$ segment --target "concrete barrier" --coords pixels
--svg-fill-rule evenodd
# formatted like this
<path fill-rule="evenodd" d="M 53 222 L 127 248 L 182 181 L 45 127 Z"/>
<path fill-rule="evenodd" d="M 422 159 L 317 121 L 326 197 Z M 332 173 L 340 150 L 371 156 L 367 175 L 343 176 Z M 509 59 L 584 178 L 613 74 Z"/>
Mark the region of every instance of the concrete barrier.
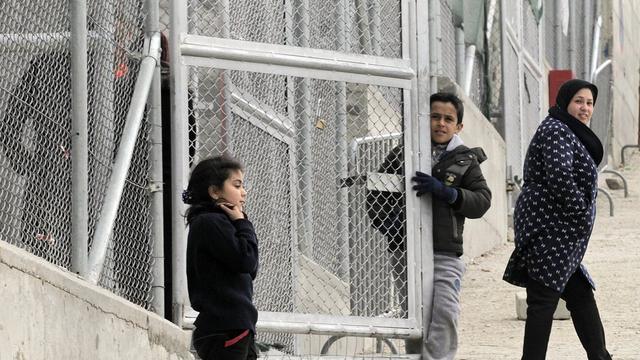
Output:
<path fill-rule="evenodd" d="M 19 359 L 37 360 L 42 359 L 162 359 L 179 360 L 194 359 L 189 350 L 190 339 L 188 334 L 159 316 L 112 294 L 106 290 L 88 283 L 80 278 L 0 239 L 0 360 Z"/>
<path fill-rule="evenodd" d="M 525 291 L 520 291 L 516 293 L 516 315 L 519 320 L 526 320 L 527 316 L 527 305 L 526 300 L 527 296 Z M 561 298 L 556 309 L 553 316 L 553 319 L 558 320 L 565 320 L 570 319 L 570 313 L 566 306 L 566 302 Z"/>

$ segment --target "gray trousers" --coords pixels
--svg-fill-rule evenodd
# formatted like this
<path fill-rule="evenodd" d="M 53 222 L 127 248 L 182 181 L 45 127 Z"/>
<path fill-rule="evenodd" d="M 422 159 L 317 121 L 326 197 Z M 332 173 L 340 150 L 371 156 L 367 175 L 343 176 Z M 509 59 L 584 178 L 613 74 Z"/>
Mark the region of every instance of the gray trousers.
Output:
<path fill-rule="evenodd" d="M 434 286 L 431 319 L 428 328 L 428 334 L 424 348 L 426 359 L 431 360 L 453 360 L 458 348 L 457 326 L 460 313 L 460 294 L 462 277 L 465 271 L 464 261 L 454 255 L 441 254 L 435 253 L 434 258 Z M 406 253 L 402 251 L 394 251 L 390 258 L 395 290 L 398 296 L 398 302 L 405 315 L 407 310 L 407 286 Z M 411 349 L 418 352 L 418 349 Z"/>
<path fill-rule="evenodd" d="M 428 334 L 426 344 L 426 359 L 433 360 L 453 360 L 457 351 L 458 345 L 457 329 L 460 312 L 460 296 L 462 277 L 465 271 L 465 262 L 455 255 L 448 255 L 435 253 L 434 256 L 434 292 L 432 306 L 431 321 L 429 325 Z"/>

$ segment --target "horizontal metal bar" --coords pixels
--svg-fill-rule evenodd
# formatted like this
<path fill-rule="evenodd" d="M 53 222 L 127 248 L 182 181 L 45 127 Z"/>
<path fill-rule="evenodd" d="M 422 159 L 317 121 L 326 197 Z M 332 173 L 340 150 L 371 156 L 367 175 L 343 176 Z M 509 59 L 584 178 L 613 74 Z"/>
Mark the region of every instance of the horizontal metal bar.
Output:
<path fill-rule="evenodd" d="M 397 193 L 402 193 L 404 190 L 404 176 L 395 174 L 385 173 L 369 172 L 367 175 L 367 190 L 382 191 Z"/>
<path fill-rule="evenodd" d="M 226 69 L 254 71 L 275 73 L 285 75 L 308 77 L 340 81 L 349 81 L 376 84 L 393 84 L 398 87 L 410 87 L 410 81 L 416 75 L 408 60 L 356 54 L 350 54 L 336 51 L 272 44 L 190 35 L 186 35 L 181 46 L 182 54 L 187 65 L 206 66 Z"/>
<path fill-rule="evenodd" d="M 415 320 L 409 319 L 400 319 L 376 317 L 372 318 L 349 316 L 338 316 L 314 314 L 303 314 L 272 312 L 260 312 L 257 325 L 257 329 L 262 332 L 282 332 L 300 334 L 331 335 L 362 337 L 396 338 L 403 339 L 418 339 L 422 337 L 422 330 L 416 326 Z M 186 314 L 183 325 L 186 328 L 192 328 L 197 314 L 193 311 Z"/>
<path fill-rule="evenodd" d="M 20 33 L 0 34 L 0 46 L 6 49 L 10 45 L 18 45 L 23 46 L 30 45 L 47 46 L 51 47 L 68 43 L 70 40 L 71 32 L 57 32 L 55 33 Z M 88 31 L 88 41 L 102 40 L 102 39 L 106 40 L 110 34 L 95 32 L 97 31 Z M 57 46 L 55 49 L 59 49 Z"/>
<path fill-rule="evenodd" d="M 258 101 L 239 91 L 234 85 L 230 84 L 231 100 L 231 108 L 234 113 L 247 120 L 276 138 L 292 146 L 295 133 L 295 128 L 292 122 L 286 117 L 279 114 L 269 106 Z"/>
<path fill-rule="evenodd" d="M 376 135 L 356 138 L 352 140 L 352 151 L 356 152 L 355 151 L 359 145 L 373 142 L 377 142 L 385 140 L 397 139 L 402 137 L 404 133 L 397 132 L 399 133 L 393 133 L 380 135 Z"/>

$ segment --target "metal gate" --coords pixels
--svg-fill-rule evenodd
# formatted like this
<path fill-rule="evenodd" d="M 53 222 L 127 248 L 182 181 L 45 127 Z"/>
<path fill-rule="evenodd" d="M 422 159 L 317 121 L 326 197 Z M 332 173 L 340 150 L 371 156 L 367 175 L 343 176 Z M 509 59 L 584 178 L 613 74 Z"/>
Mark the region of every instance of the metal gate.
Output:
<path fill-rule="evenodd" d="M 420 246 L 418 229 L 407 234 L 409 264 L 404 271 L 406 287 L 401 295 L 391 284 L 386 244 L 365 215 L 366 173 L 360 167 L 365 160 L 374 169 L 391 148 L 371 146 L 369 157 L 362 158 L 359 140 L 368 137 L 401 139 L 410 154 L 429 147 L 417 114 L 424 111 L 428 77 L 420 93 L 417 67 L 428 61 L 417 59 L 417 12 L 426 13 L 426 6 L 409 1 L 385 0 L 352 1 L 338 0 L 306 1 L 194 0 L 174 3 L 170 17 L 172 74 L 175 97 L 172 130 L 173 200 L 173 222 L 180 225 L 184 208 L 179 200 L 191 167 L 202 158 L 218 154 L 231 154 L 245 163 L 248 198 L 247 212 L 256 226 L 261 256 L 260 272 L 255 284 L 255 302 L 260 312 L 258 326 L 261 341 L 281 344 L 286 355 L 316 354 L 328 336 L 347 336 L 418 339 L 422 337 L 422 257 L 430 246 Z M 184 269 L 184 227 L 176 226 L 173 231 L 175 269 Z M 412 196 L 406 197 L 408 226 L 427 218 L 428 212 Z M 183 273 L 174 284 L 174 310 L 179 315 L 187 301 Z M 408 313 L 392 312 L 399 296 L 409 300 Z M 405 166 L 408 173 L 426 158 L 408 156 Z M 186 309 L 186 324 L 193 320 L 193 313 Z M 313 340 L 300 334 L 320 337 Z"/>

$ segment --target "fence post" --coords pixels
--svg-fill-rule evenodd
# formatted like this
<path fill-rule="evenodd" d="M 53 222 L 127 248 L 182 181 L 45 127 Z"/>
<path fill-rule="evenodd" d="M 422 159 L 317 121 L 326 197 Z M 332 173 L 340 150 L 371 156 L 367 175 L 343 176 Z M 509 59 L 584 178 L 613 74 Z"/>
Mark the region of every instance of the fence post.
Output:
<path fill-rule="evenodd" d="M 148 101 L 149 113 L 149 120 L 151 124 L 151 152 L 150 157 L 151 167 L 149 177 L 149 189 L 151 200 L 151 213 L 153 221 L 151 228 L 153 247 L 153 259 L 152 308 L 154 312 L 163 317 L 165 313 L 164 294 L 164 234 L 163 203 L 162 166 L 162 122 L 160 61 L 155 68 Z M 147 13 L 146 32 L 149 39 L 155 34 L 159 34 L 159 5 L 158 0 L 146 0 Z"/>
<path fill-rule="evenodd" d="M 70 4 L 71 44 L 70 48 L 71 56 L 71 75 L 72 92 L 71 96 L 72 108 L 72 142 L 71 151 L 72 173 L 72 204 L 71 208 L 72 220 L 71 270 L 83 276 L 87 275 L 88 254 L 88 126 L 87 55 L 87 7 L 86 0 L 72 0 Z"/>
<path fill-rule="evenodd" d="M 348 161 L 349 157 L 348 151 L 347 130 L 347 91 L 345 82 L 336 82 L 336 107 L 337 111 L 336 147 L 338 155 L 336 165 L 336 173 L 340 179 L 346 179 L 349 175 Z M 350 265 L 349 256 L 350 252 L 349 233 L 349 187 L 343 187 L 338 190 L 337 197 L 338 206 L 337 211 L 338 224 L 337 224 L 342 250 L 339 254 L 340 258 L 340 276 L 344 279 L 350 274 Z M 338 5 L 338 18 L 336 23 L 337 33 L 337 50 L 347 53 L 348 15 L 348 5 L 345 0 L 339 0 Z"/>
<path fill-rule="evenodd" d="M 181 48 L 182 36 L 188 34 L 187 5 L 186 1 L 171 1 L 170 27 L 172 31 L 170 37 L 171 96 L 172 109 L 171 120 L 171 200 L 172 246 L 172 320 L 176 325 L 181 326 L 183 322 L 185 301 L 187 297 L 186 274 L 186 236 L 183 216 L 185 209 L 181 196 L 182 190 L 186 188 L 188 176 L 188 115 L 188 73 L 186 68 L 181 62 Z"/>
<path fill-rule="evenodd" d="M 410 107 L 411 118 L 405 120 L 405 146 L 409 151 L 405 151 L 405 174 L 413 174 L 414 169 L 431 169 L 430 157 L 421 154 L 430 154 L 430 146 L 429 137 L 423 135 L 428 129 L 428 115 L 430 111 L 429 96 L 437 84 L 437 77 L 433 76 L 439 67 L 439 53 L 433 51 L 439 48 L 439 0 L 422 1 L 411 2 L 409 25 L 409 52 L 416 75 L 410 91 L 411 102 Z M 414 196 L 406 194 L 407 211 L 413 210 L 414 216 L 407 216 L 408 239 L 414 239 L 407 242 L 407 266 L 416 271 L 409 271 L 408 283 L 410 316 L 415 316 L 417 323 L 422 329 L 422 339 L 407 341 L 407 353 L 424 353 L 431 315 L 433 290 L 433 245 L 431 219 L 431 204 L 419 200 Z M 410 189 L 409 183 L 410 176 L 405 176 L 405 188 Z M 410 153 L 418 154 L 418 156 L 408 157 Z M 428 22 L 421 21 L 428 18 Z"/>

